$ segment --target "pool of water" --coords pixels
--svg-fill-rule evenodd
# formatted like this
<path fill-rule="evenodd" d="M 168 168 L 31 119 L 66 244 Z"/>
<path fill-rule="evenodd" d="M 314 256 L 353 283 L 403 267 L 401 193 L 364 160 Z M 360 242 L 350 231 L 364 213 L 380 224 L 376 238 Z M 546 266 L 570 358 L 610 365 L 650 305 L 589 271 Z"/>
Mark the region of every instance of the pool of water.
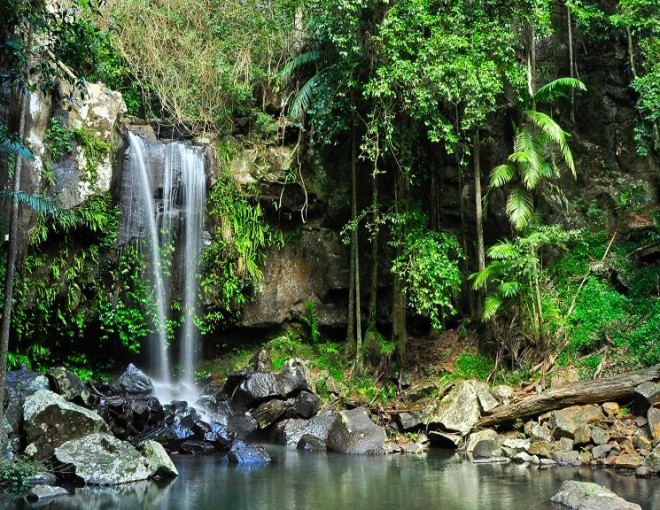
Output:
<path fill-rule="evenodd" d="M 540 470 L 513 465 L 475 465 L 458 453 L 437 451 L 423 457 L 401 456 L 375 457 L 355 457 L 332 454 L 305 453 L 271 446 L 272 465 L 247 468 L 224 464 L 217 457 L 174 457 L 180 476 L 169 483 L 145 482 L 110 488 L 76 488 L 74 496 L 54 500 L 46 506 L 50 509 L 141 509 L 252 510 L 257 509 L 280 510 L 306 509 L 313 510 L 367 509 L 446 510 L 527 510 L 556 508 L 548 501 L 565 479 L 595 482 L 608 487 L 627 500 L 638 503 L 646 510 L 660 510 L 660 478 L 641 480 L 601 468 L 567 468 L 557 467 Z M 19 509 L 28 508 L 27 504 L 19 499 L 0 498 L 0 508 Z"/>

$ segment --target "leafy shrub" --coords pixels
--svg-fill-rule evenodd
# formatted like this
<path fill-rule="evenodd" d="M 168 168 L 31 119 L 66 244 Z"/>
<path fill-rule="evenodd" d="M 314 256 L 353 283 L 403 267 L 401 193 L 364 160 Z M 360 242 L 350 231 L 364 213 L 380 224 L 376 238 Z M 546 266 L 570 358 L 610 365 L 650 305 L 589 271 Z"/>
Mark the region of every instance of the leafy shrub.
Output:
<path fill-rule="evenodd" d="M 461 353 L 457 359 L 455 365 L 454 376 L 463 379 L 475 379 L 483 381 L 486 381 L 495 368 L 494 363 L 488 358 L 481 354 Z"/>

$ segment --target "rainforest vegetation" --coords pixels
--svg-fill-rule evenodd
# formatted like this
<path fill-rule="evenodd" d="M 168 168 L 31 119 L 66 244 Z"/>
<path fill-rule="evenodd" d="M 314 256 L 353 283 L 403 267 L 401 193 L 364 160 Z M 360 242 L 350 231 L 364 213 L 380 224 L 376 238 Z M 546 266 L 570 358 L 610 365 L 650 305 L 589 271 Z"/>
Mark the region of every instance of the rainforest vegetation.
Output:
<path fill-rule="evenodd" d="M 458 330 L 458 337 L 475 339 L 455 368 L 455 376 L 512 378 L 532 375 L 557 363 L 576 366 L 583 377 L 592 377 L 610 364 L 621 369 L 660 363 L 660 211 L 658 207 L 660 139 L 660 10 L 655 0 L 107 0 L 4 0 L 0 6 L 0 66 L 4 98 L 27 103 L 28 91 L 52 91 L 62 79 L 84 94 L 86 84 L 99 81 L 122 94 L 130 115 L 210 142 L 225 173 L 210 190 L 206 213 L 216 229 L 202 255 L 200 296 L 203 305 L 196 322 L 207 343 L 233 328 L 245 305 L 260 291 L 267 251 L 295 244 L 301 227 L 314 220 L 310 202 L 335 202 L 341 211 L 339 225 L 349 269 L 346 302 L 347 328 L 323 329 L 312 301 L 295 321 L 301 325 L 277 334 L 271 343 L 275 353 L 313 357 L 320 368 L 338 372 L 349 363 L 365 388 L 395 367 L 409 366 L 411 345 L 424 349 L 444 330 Z M 153 290 L 140 279 L 145 265 L 136 246 L 117 246 L 119 209 L 111 196 L 98 196 L 75 208 L 63 209 L 46 193 L 24 193 L 11 182 L 32 155 L 21 124 L 4 117 L 0 130 L 3 205 L 0 277 L 14 287 L 3 295 L 3 341 L 10 367 L 64 364 L 88 376 L 113 371 L 115 360 L 98 354 L 112 348 L 119 360 L 141 351 L 154 328 Z M 233 158 L 247 148 L 261 149 L 291 147 L 283 186 L 303 191 L 302 205 L 286 208 L 282 198 L 262 195 L 258 186 L 237 187 L 229 174 Z M 94 181 L 96 159 L 112 150 L 86 131 L 66 129 L 53 118 L 48 127 L 42 181 L 48 188 L 50 166 L 79 146 L 86 150 L 89 181 Z M 634 112 L 627 119 L 615 113 L 619 106 Z M 389 395 L 387 385 L 368 396 Z M 9 214 L 12 205 L 29 223 Z M 179 327 L 176 313 L 167 328 Z M 234 345 L 239 358 L 248 348 Z"/>

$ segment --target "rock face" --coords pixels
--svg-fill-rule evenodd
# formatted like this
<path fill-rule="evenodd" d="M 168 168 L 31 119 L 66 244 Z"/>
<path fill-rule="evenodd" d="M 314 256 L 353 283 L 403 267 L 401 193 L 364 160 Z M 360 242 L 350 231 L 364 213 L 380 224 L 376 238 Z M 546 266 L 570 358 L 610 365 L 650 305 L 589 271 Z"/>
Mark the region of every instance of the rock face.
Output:
<path fill-rule="evenodd" d="M 558 503 L 575 510 L 642 510 L 641 506 L 626 501 L 608 489 L 595 483 L 581 482 L 568 480 L 563 482 L 560 490 L 556 495 L 551 498 L 552 502 Z"/>
<path fill-rule="evenodd" d="M 24 428 L 29 444 L 24 452 L 35 459 L 42 460 L 52 455 L 54 449 L 67 441 L 85 436 L 92 433 L 109 432 L 106 422 L 97 414 L 87 409 L 67 401 L 61 396 L 48 390 L 41 390 L 26 399 L 23 407 L 24 417 Z"/>
<path fill-rule="evenodd" d="M 56 461 L 64 466 L 63 471 L 81 480 L 86 484 L 93 485 L 113 485 L 133 482 L 147 479 L 155 474 L 154 469 L 155 465 L 137 451 L 130 443 L 122 441 L 109 434 L 101 433 L 94 433 L 81 438 L 68 441 L 54 450 L 54 454 Z"/>
<path fill-rule="evenodd" d="M 352 410 L 340 412 L 336 418 L 328 434 L 327 443 L 328 449 L 334 451 L 342 453 L 363 455 L 364 454 L 384 454 L 386 437 L 385 430 L 381 427 L 373 423 L 366 411 L 363 407 L 359 407 Z"/>

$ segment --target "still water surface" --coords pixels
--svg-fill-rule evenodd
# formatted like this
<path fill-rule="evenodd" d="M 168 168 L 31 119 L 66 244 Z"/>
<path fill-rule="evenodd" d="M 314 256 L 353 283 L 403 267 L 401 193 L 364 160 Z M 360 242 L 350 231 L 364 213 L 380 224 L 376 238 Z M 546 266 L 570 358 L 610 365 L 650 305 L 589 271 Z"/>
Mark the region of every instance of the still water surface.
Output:
<path fill-rule="evenodd" d="M 167 510 L 338 510 L 346 509 L 403 510 L 521 510 L 552 509 L 557 508 L 548 502 L 564 479 L 591 481 L 607 486 L 626 499 L 640 504 L 644 510 L 660 510 L 660 478 L 640 480 L 604 469 L 558 467 L 541 470 L 513 465 L 475 465 L 460 455 L 449 452 L 433 452 L 425 457 L 398 456 L 378 457 L 354 457 L 331 454 L 304 453 L 273 446 L 269 449 L 274 463 L 263 467 L 243 468 L 225 464 L 213 457 L 174 457 L 180 476 L 168 484 L 146 482 L 111 488 L 76 488 L 74 496 L 57 499 L 46 505 L 47 509 L 87 510 L 144 509 Z M 28 507 L 25 503 L 0 499 L 0 508 L 22 509 Z"/>

